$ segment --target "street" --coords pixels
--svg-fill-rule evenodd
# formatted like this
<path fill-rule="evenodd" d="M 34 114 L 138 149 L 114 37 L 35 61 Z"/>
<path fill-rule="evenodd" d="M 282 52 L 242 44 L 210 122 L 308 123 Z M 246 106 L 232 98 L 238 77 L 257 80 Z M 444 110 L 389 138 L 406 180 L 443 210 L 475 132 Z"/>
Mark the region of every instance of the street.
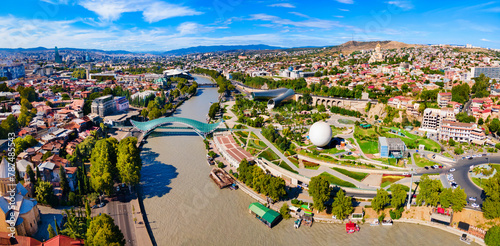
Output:
<path fill-rule="evenodd" d="M 132 209 L 130 206 L 130 200 L 131 200 L 129 192 L 127 188 L 125 188 L 124 192 L 117 195 L 117 196 L 105 199 L 105 207 L 92 209 L 92 216 L 96 216 L 102 213 L 105 213 L 109 215 L 113 218 L 116 225 L 118 225 L 123 234 L 126 241 L 126 245 L 130 246 L 137 245 L 135 235 L 134 222 L 132 218 Z M 136 211 L 140 208 L 135 208 Z"/>

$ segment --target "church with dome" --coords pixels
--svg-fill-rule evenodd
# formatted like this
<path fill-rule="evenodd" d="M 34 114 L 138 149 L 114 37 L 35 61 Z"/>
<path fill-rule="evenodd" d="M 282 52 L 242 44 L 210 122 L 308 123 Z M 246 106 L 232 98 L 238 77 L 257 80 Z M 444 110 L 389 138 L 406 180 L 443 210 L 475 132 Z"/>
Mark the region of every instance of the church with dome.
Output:
<path fill-rule="evenodd" d="M 40 213 L 35 199 L 31 198 L 33 186 L 31 182 L 27 182 L 23 185 L 20 183 L 15 184 L 10 180 L 8 168 L 9 168 L 9 164 L 4 157 L 0 162 L 0 222 L 0 232 L 4 232 L 11 233 L 10 226 L 14 224 L 16 235 L 22 236 L 33 236 L 38 230 L 38 226 L 40 219 Z M 10 193 L 11 189 L 15 191 L 15 193 Z M 10 203 L 12 199 L 13 204 Z"/>
<path fill-rule="evenodd" d="M 378 43 L 375 49 L 375 51 L 370 58 L 368 62 L 371 63 L 384 61 L 385 59 L 385 58 L 381 51 L 381 47 L 380 43 Z"/>

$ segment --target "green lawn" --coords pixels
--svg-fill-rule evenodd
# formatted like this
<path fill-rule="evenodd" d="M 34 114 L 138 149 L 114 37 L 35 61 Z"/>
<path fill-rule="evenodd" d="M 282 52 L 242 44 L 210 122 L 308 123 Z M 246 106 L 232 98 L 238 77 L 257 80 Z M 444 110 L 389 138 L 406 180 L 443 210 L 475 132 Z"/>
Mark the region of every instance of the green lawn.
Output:
<path fill-rule="evenodd" d="M 261 157 L 269 161 L 273 161 L 274 160 L 279 159 L 278 155 L 274 153 L 271 149 L 268 149 L 264 151 L 257 157 Z"/>
<path fill-rule="evenodd" d="M 453 159 L 453 158 L 448 152 L 444 152 L 443 155 L 446 157 Z"/>
<path fill-rule="evenodd" d="M 354 124 L 355 122 L 351 120 L 347 119 L 338 119 L 338 122 L 342 124 Z"/>
<path fill-rule="evenodd" d="M 332 169 L 345 175 L 352 178 L 357 180 L 360 181 L 364 179 L 365 177 L 369 175 L 368 173 L 356 172 L 350 171 L 345 169 L 334 167 Z"/>
<path fill-rule="evenodd" d="M 480 187 L 484 189 L 483 187 L 484 183 L 484 180 L 483 180 L 479 178 L 471 177 L 473 178 L 471 178 L 474 183 L 475 184 Z"/>
<path fill-rule="evenodd" d="M 419 167 L 432 166 L 438 164 L 436 163 L 431 161 L 423 157 L 419 154 L 415 153 L 414 155 L 413 153 L 413 157 L 415 161 L 415 164 Z"/>
<path fill-rule="evenodd" d="M 263 149 L 267 147 L 264 143 L 264 142 L 257 140 L 252 140 L 252 139 L 248 141 L 248 146 L 251 147 L 258 149 Z"/>
<path fill-rule="evenodd" d="M 281 161 L 279 165 L 280 167 L 285 169 L 291 172 L 298 174 L 298 172 L 291 168 L 286 162 L 282 161 Z"/>
<path fill-rule="evenodd" d="M 298 168 L 299 166 L 298 160 L 294 158 L 290 157 L 287 158 Z"/>
<path fill-rule="evenodd" d="M 351 183 L 338 178 L 326 172 L 324 172 L 319 175 L 323 177 L 333 185 L 335 185 L 345 187 L 356 188 L 356 186 L 355 185 Z"/>
<path fill-rule="evenodd" d="M 242 131 L 235 131 L 234 134 L 240 137 L 247 138 L 248 136 L 248 132 Z"/>
<path fill-rule="evenodd" d="M 361 140 L 357 140 L 358 143 L 360 147 L 363 152 L 363 153 L 368 154 L 375 154 L 379 152 L 378 149 L 378 144 L 377 142 Z"/>
<path fill-rule="evenodd" d="M 257 135 L 255 133 L 251 132 L 251 137 L 257 139 L 259 139 Z"/>
<path fill-rule="evenodd" d="M 408 192 L 410 188 L 408 186 L 404 185 L 402 185 L 404 190 L 407 192 Z M 390 187 L 388 190 L 387 188 L 387 191 L 391 191 Z"/>

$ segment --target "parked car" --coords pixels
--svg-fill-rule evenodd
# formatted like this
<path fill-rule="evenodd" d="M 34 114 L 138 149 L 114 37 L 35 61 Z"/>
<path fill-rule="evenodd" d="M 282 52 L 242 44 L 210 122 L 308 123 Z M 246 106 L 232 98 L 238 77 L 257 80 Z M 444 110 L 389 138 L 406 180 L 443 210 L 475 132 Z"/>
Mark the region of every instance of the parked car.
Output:
<path fill-rule="evenodd" d="M 453 168 L 452 168 L 448 171 L 453 172 L 457 169 Z"/>
<path fill-rule="evenodd" d="M 474 208 L 479 208 L 480 206 L 478 204 L 474 203 L 470 205 Z"/>
<path fill-rule="evenodd" d="M 427 170 L 430 168 L 427 166 L 423 167 Z"/>
<path fill-rule="evenodd" d="M 437 165 L 434 165 L 433 168 L 439 168 L 441 166 Z"/>
<path fill-rule="evenodd" d="M 474 197 L 469 197 L 468 199 L 471 201 L 476 201 L 476 198 Z"/>
<path fill-rule="evenodd" d="M 97 206 L 100 208 L 104 207 L 106 205 L 104 204 L 106 203 L 102 202 Z"/>

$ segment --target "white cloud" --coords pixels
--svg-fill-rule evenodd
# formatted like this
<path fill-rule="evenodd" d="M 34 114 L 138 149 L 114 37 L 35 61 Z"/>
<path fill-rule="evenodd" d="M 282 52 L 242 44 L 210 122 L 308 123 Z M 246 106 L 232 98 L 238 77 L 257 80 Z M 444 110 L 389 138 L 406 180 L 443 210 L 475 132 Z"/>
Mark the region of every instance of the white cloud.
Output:
<path fill-rule="evenodd" d="M 482 39 L 481 40 L 481 41 L 490 42 L 492 41 L 484 38 Z"/>
<path fill-rule="evenodd" d="M 396 6 L 404 10 L 409 10 L 414 8 L 413 4 L 409 1 L 389 1 L 385 3 Z"/>
<path fill-rule="evenodd" d="M 268 21 L 280 26 L 290 26 L 301 27 L 314 28 L 329 29 L 335 27 L 344 27 L 336 21 L 324 20 L 312 18 L 302 21 L 294 21 L 287 19 L 283 19 L 279 17 L 266 14 L 255 14 L 251 16 L 250 20 Z M 307 17 L 306 15 L 302 15 L 300 16 Z"/>
<path fill-rule="evenodd" d="M 344 18 L 344 16 L 336 15 L 338 16 L 334 16 L 334 17 L 339 18 Z"/>
<path fill-rule="evenodd" d="M 296 8 L 295 6 L 289 3 L 279 3 L 275 4 L 267 5 L 270 7 L 277 7 L 292 8 Z"/>
<path fill-rule="evenodd" d="M 56 5 L 61 4 L 68 4 L 69 0 L 41 0 L 39 1 L 45 2 Z"/>
<path fill-rule="evenodd" d="M 348 4 L 352 4 L 355 2 L 352 0 L 334 0 L 340 3 Z"/>
<path fill-rule="evenodd" d="M 337 9 L 344 12 L 348 12 L 350 10 L 346 9 L 339 9 L 341 8 Z"/>
<path fill-rule="evenodd" d="M 179 32 L 178 35 L 181 36 L 193 34 L 199 34 L 204 33 L 211 32 L 218 29 L 225 29 L 229 28 L 227 26 L 223 26 L 217 25 L 218 26 L 212 25 L 202 25 L 197 23 L 191 22 L 183 22 L 175 29 Z"/>
<path fill-rule="evenodd" d="M 142 12 L 144 20 L 150 23 L 173 17 L 199 15 L 203 12 L 199 12 L 188 7 L 164 2 L 156 0 L 137 0 L 133 1 L 127 0 L 80 0 L 79 4 L 83 7 L 97 14 L 102 21 L 114 21 L 119 19 L 123 13 L 132 12 Z"/>
<path fill-rule="evenodd" d="M 306 18 L 311 18 L 309 16 L 298 12 L 289 12 L 290 14 L 294 14 L 294 15 Z"/>

